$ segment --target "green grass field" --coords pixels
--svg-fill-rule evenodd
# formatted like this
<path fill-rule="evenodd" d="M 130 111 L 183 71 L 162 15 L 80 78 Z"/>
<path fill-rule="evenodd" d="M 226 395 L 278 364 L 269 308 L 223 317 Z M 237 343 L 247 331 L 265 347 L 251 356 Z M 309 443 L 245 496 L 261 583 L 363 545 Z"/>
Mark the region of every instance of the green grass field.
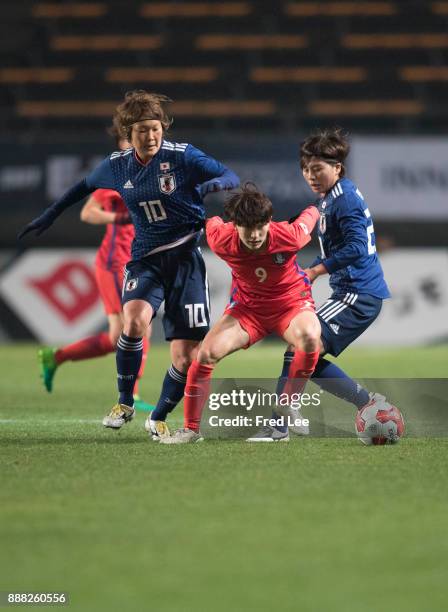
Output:
<path fill-rule="evenodd" d="M 68 591 L 71 609 L 86 611 L 238 611 L 407 612 L 447 610 L 448 593 L 448 439 L 404 438 L 397 447 L 364 447 L 355 439 L 294 439 L 287 445 L 250 445 L 240 441 L 214 442 L 176 447 L 151 444 L 143 430 L 144 412 L 119 432 L 103 430 L 99 421 L 115 401 L 113 357 L 64 365 L 57 374 L 54 394 L 48 395 L 41 386 L 38 375 L 35 345 L 0 346 L 1 388 L 0 431 L 1 472 L 0 535 L 0 591 Z M 356 377 L 446 377 L 448 346 L 412 350 L 350 350 L 337 361 Z M 217 368 L 216 376 L 275 377 L 279 372 L 283 346 L 270 343 L 230 357 Z M 155 400 L 168 360 L 167 346 L 152 348 L 141 393 L 147 400 Z M 172 422 L 180 423 L 180 411 Z"/>

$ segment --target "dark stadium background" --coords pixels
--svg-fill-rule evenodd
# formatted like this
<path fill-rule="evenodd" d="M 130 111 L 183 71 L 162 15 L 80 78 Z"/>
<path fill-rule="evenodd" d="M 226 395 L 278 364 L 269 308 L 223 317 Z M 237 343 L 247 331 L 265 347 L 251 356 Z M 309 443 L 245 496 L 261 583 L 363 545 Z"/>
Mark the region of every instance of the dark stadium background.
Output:
<path fill-rule="evenodd" d="M 105 2 L 22 2 L 3 1 L 0 29 L 0 132 L 1 156 L 0 195 L 3 220 L 0 230 L 1 247 L 14 249 L 16 229 L 54 198 L 71 178 L 76 177 L 113 148 L 105 132 L 115 105 L 128 89 L 143 88 L 162 92 L 173 98 L 172 112 L 175 118 L 170 139 L 195 143 L 223 159 L 238 163 L 243 178 L 256 178 L 272 195 L 279 215 L 284 218 L 306 202 L 306 193 L 293 165 L 297 157 L 299 140 L 312 128 L 338 124 L 353 134 L 397 136 L 442 136 L 448 129 L 448 11 L 446 2 L 415 1 L 307 2 L 244 1 L 236 2 L 139 2 L 112 0 Z M 384 222 L 376 212 L 377 235 L 386 234 L 401 246 L 446 246 L 448 203 L 444 223 L 420 220 L 417 227 L 408 222 L 405 201 L 399 222 Z M 78 215 L 73 209 L 39 241 L 38 246 L 96 245 L 100 231 L 74 222 Z M 64 166 L 51 169 L 60 155 L 75 157 Z M 407 178 L 417 183 L 432 180 L 429 175 Z M 432 178 L 448 187 L 448 169 L 443 176 Z M 276 161 L 274 172 L 263 178 L 271 161 Z M 51 173 L 67 174 L 57 181 Z M 422 206 L 430 208 L 432 202 L 422 200 Z"/>
<path fill-rule="evenodd" d="M 378 248 L 405 247 L 445 247 L 448 230 L 448 201 L 434 213 L 433 194 L 443 200 L 448 186 L 448 147 L 432 155 L 432 142 L 441 143 L 448 127 L 448 3 L 427 1 L 295 2 L 242 1 L 232 2 L 136 2 L 115 0 L 92 2 L 22 2 L 2 2 L 0 30 L 0 204 L 3 218 L 0 227 L 0 265 L 4 270 L 24 248 L 97 247 L 103 230 L 79 222 L 79 206 L 72 207 L 40 240 L 29 239 L 19 244 L 15 238 L 20 228 L 115 147 L 106 132 L 114 108 L 128 89 L 144 88 L 171 96 L 175 121 L 168 139 L 193 143 L 235 168 L 244 180 L 254 180 L 273 199 L 277 219 L 286 219 L 306 205 L 311 196 L 300 176 L 297 161 L 300 141 L 312 128 L 339 125 L 351 134 L 354 145 L 347 172 L 364 189 L 361 178 L 389 150 L 391 141 L 402 147 L 385 170 L 393 172 L 394 213 L 382 199 L 383 192 L 366 194 L 375 222 Z M 3 335 L 16 337 L 20 325 L 2 300 L 0 307 L 9 323 L 3 326 Z M 356 139 L 365 137 L 363 171 L 350 174 L 358 153 Z M 207 198 L 207 211 L 213 215 L 221 210 L 222 196 Z M 383 169 L 371 179 L 376 185 L 387 182 Z M 380 138 L 379 146 L 368 156 L 370 137 Z M 408 194 L 413 194 L 413 211 L 409 213 Z M 410 150 L 419 163 L 406 159 Z"/>
<path fill-rule="evenodd" d="M 4 0 L 0 1 L 0 457 L 2 484 L 0 488 L 0 605 L 6 590 L 67 590 L 73 610 L 243 611 L 370 612 L 446 611 L 448 547 L 446 445 L 446 393 L 428 393 L 416 404 L 414 391 L 424 377 L 446 385 L 448 354 L 448 0 L 265 1 L 261 0 L 148 1 L 116 0 L 72 1 Z M 410 401 L 422 420 L 440 414 L 440 437 L 424 437 L 413 420 L 398 446 L 363 448 L 354 437 L 295 439 L 286 445 L 254 445 L 225 441 L 175 448 L 150 444 L 143 430 L 144 412 L 115 436 L 101 427 L 101 420 L 116 400 L 114 356 L 63 365 L 51 396 L 43 390 L 36 357 L 39 344 L 68 343 L 97 331 L 106 324 L 101 304 L 84 309 L 93 278 L 85 272 L 104 230 L 79 222 L 80 205 L 69 210 L 39 239 L 15 240 L 19 229 L 114 148 L 106 132 L 114 109 L 128 89 L 143 88 L 171 96 L 175 121 L 167 138 L 199 146 L 263 188 L 273 200 L 277 219 L 285 219 L 307 205 L 311 196 L 298 172 L 299 141 L 314 128 L 338 125 L 350 133 L 352 146 L 347 172 L 364 193 L 374 220 L 378 249 L 393 296 L 371 329 L 338 358 L 338 364 L 359 381 L 375 379 L 391 390 L 397 381 L 407 391 L 396 402 L 407 418 Z M 267 342 L 219 363 L 215 378 L 275 378 L 280 372 L 284 344 Z M 170 358 L 157 328 L 141 390 L 144 399 L 155 402 Z M 206 253 L 216 315 L 229 294 L 218 259 Z M 68 261 L 78 274 L 57 284 L 54 277 Z M 205 201 L 210 215 L 221 211 L 222 195 Z M 352 407 L 340 401 L 334 406 L 351 425 Z M 318 302 L 329 294 L 323 278 L 313 287 Z M 170 428 L 182 425 L 182 407 L 170 417 Z M 314 242 L 299 259 L 310 261 L 318 246 Z M 62 308 L 54 310 L 49 291 Z M 48 290 L 36 290 L 36 280 Z"/>

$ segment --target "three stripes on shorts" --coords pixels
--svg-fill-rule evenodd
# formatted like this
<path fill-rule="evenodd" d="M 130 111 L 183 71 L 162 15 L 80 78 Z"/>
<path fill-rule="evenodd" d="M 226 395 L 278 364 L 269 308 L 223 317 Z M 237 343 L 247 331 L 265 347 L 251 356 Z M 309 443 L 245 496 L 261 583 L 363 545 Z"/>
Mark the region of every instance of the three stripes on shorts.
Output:
<path fill-rule="evenodd" d="M 349 306 L 353 305 L 356 301 L 358 297 L 358 294 L 351 293 L 347 293 L 342 300 L 336 300 L 328 299 L 322 306 L 318 308 L 316 312 L 323 321 L 327 322 L 340 313 Z"/>

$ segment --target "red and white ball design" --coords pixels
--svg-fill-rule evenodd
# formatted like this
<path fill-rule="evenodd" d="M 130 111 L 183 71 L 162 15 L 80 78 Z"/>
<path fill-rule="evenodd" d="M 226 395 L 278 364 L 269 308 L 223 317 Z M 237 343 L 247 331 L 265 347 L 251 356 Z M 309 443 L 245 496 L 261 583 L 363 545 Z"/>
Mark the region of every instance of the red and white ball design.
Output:
<path fill-rule="evenodd" d="M 367 445 L 373 445 L 396 444 L 404 433 L 405 428 L 403 416 L 398 408 L 384 401 L 373 400 L 358 412 L 355 421 L 355 428 L 357 435 L 361 442 Z"/>

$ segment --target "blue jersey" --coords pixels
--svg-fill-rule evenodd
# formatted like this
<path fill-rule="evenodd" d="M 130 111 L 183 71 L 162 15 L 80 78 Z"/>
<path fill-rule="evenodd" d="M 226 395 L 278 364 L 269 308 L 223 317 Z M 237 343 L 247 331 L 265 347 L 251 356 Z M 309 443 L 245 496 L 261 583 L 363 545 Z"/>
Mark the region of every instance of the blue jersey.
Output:
<path fill-rule="evenodd" d="M 191 145 L 186 143 L 173 143 L 163 139 L 161 147 L 155 156 L 146 164 L 140 161 L 133 148 L 113 153 L 98 166 L 86 179 L 88 189 L 109 188 L 118 192 L 128 208 L 135 230 L 135 236 L 132 247 L 132 259 L 136 259 L 174 247 L 190 240 L 199 235 L 199 230 L 205 217 L 205 211 L 199 188 L 201 184 L 224 175 L 230 178 L 225 187 L 230 188 L 238 186 L 239 179 L 222 164 Z"/>
<path fill-rule="evenodd" d="M 330 285 L 335 293 L 348 293 L 367 294 L 382 299 L 390 297 L 390 295 L 376 251 L 374 230 L 370 212 L 365 203 L 362 195 L 353 182 L 346 178 L 342 178 L 334 186 L 321 200 L 319 205 L 320 217 L 318 228 L 318 236 L 321 249 L 321 256 L 312 264 L 323 263 L 330 275 Z"/>

